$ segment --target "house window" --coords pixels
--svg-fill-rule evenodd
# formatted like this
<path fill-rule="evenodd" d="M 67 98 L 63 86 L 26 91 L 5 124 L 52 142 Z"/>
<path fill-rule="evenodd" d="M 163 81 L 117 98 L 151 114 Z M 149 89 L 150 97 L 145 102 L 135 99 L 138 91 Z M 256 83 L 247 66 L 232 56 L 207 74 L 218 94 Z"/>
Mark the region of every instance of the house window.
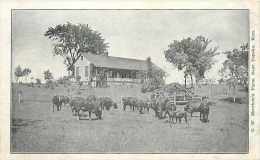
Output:
<path fill-rule="evenodd" d="M 126 78 L 127 76 L 128 75 L 124 72 L 121 73 L 121 78 Z"/>
<path fill-rule="evenodd" d="M 113 71 L 109 71 L 108 73 L 108 77 L 111 78 L 113 78 Z"/>
<path fill-rule="evenodd" d="M 131 72 L 131 78 L 136 79 L 136 72 L 132 71 L 134 72 Z"/>
<path fill-rule="evenodd" d="M 112 71 L 112 76 L 113 78 L 117 78 L 117 72 L 116 71 Z"/>
<path fill-rule="evenodd" d="M 79 76 L 79 67 L 76 67 L 76 76 Z"/>
<path fill-rule="evenodd" d="M 88 66 L 85 66 L 85 77 L 88 77 Z"/>

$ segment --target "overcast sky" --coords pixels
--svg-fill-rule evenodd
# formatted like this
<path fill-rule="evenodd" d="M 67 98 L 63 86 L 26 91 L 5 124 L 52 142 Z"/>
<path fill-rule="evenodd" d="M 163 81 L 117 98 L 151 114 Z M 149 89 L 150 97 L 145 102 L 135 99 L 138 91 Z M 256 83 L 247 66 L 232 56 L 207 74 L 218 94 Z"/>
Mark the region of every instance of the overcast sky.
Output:
<path fill-rule="evenodd" d="M 249 27 L 248 20 L 248 10 L 13 10 L 12 15 L 12 44 L 13 68 L 20 64 L 23 67 L 27 67 L 31 68 L 33 77 L 43 79 L 43 70 L 50 69 L 53 73 L 54 79 L 67 74 L 62 57 L 57 56 L 53 56 L 52 49 L 52 41 L 42 35 L 51 26 L 68 22 L 75 23 L 89 24 L 92 29 L 99 31 L 109 44 L 109 55 L 114 56 L 131 58 L 146 59 L 149 55 L 153 62 L 165 70 L 168 74 L 167 83 L 174 82 L 178 82 L 183 83 L 183 73 L 176 70 L 171 64 L 167 63 L 164 57 L 164 51 L 173 40 L 180 40 L 183 38 L 191 37 L 193 38 L 199 35 L 202 35 L 212 40 L 211 46 L 219 46 L 218 52 L 221 52 L 237 48 L 243 43 L 248 42 L 248 31 Z M 216 63 L 210 71 L 206 74 L 207 78 L 219 79 L 218 71 L 221 67 L 221 64 L 224 60 L 226 56 L 220 55 L 215 58 Z"/>

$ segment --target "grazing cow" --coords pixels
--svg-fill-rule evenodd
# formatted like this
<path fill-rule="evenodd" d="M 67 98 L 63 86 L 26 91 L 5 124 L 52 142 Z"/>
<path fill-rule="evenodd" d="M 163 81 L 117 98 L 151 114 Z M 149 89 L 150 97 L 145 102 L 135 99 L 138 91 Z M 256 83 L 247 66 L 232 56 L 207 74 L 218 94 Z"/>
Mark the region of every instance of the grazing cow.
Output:
<path fill-rule="evenodd" d="M 184 119 L 186 124 L 187 122 L 188 124 L 188 120 L 187 116 L 188 118 L 187 111 L 170 111 L 169 113 L 168 111 L 169 118 L 169 122 L 171 123 L 177 123 L 179 121 L 180 124 L 182 120 L 183 119 Z M 175 118 L 175 122 L 174 121 Z"/>
<path fill-rule="evenodd" d="M 118 107 L 116 102 L 113 102 L 113 105 L 114 109 L 117 109 Z"/>
<path fill-rule="evenodd" d="M 62 96 L 56 95 L 54 97 L 53 95 L 52 102 L 53 113 L 54 111 L 55 105 L 56 107 L 58 112 L 59 111 L 61 110 L 61 106 L 63 102 L 62 100 Z"/>
<path fill-rule="evenodd" d="M 52 99 L 53 107 L 53 111 L 54 113 L 54 109 L 56 105 L 57 111 L 60 111 L 62 106 L 63 105 L 64 105 L 68 104 L 70 100 L 69 97 L 62 95 L 55 95 L 55 97 L 54 95 Z"/>
<path fill-rule="evenodd" d="M 130 110 L 134 111 L 136 107 L 137 108 L 138 107 L 137 102 L 137 98 L 133 97 L 124 97 L 122 98 L 123 108 L 124 112 L 126 110 L 126 106 L 129 106 L 130 108 Z"/>
<path fill-rule="evenodd" d="M 192 118 L 193 114 L 193 113 L 198 112 L 200 112 L 200 105 L 198 103 L 194 104 L 193 105 L 190 101 L 187 105 L 186 103 L 186 107 L 185 105 L 184 110 L 189 112 Z"/>
<path fill-rule="evenodd" d="M 150 108 L 151 108 L 152 104 L 152 102 L 148 99 L 146 99 L 144 102 L 144 111 L 146 109 L 148 113 Z"/>
<path fill-rule="evenodd" d="M 78 116 L 81 104 L 84 103 L 85 99 L 81 97 L 77 97 L 72 99 L 71 98 L 70 104 L 69 102 L 72 112 L 73 116 Z"/>
<path fill-rule="evenodd" d="M 167 114 L 168 115 L 170 111 L 174 111 L 176 110 L 176 106 L 172 103 L 171 102 L 168 98 L 162 97 L 159 98 L 151 100 L 150 105 L 150 107 L 154 110 L 155 114 L 155 116 L 159 118 L 160 119 L 165 118 Z"/>
<path fill-rule="evenodd" d="M 146 102 L 140 99 L 137 99 L 136 104 L 136 108 L 139 109 L 139 113 L 142 114 L 144 113 L 144 109 L 146 108 Z"/>
<path fill-rule="evenodd" d="M 70 100 L 71 99 L 67 96 L 62 96 L 62 101 L 63 105 L 65 105 L 69 104 Z"/>
<path fill-rule="evenodd" d="M 187 112 L 185 111 L 178 111 L 176 112 L 175 110 L 173 117 L 176 117 L 176 123 L 178 118 L 179 122 L 180 123 L 181 123 L 181 119 L 184 118 L 186 123 L 188 123 L 187 118 Z"/>
<path fill-rule="evenodd" d="M 203 122 L 208 122 L 209 120 L 208 121 L 209 110 L 209 106 L 215 104 L 211 102 L 208 102 L 207 99 L 209 98 L 205 97 L 202 97 L 202 101 L 199 106 L 195 106 L 190 104 L 190 103 L 185 106 L 184 110 L 190 113 L 191 113 L 191 117 L 192 117 L 192 113 L 197 112 L 201 113 L 200 114 L 200 120 Z"/>
<path fill-rule="evenodd" d="M 80 121 L 81 118 L 80 111 L 87 112 L 89 113 L 89 119 L 92 120 L 91 115 L 91 113 L 94 113 L 98 119 L 102 119 L 102 109 L 100 105 L 100 100 L 94 96 L 88 96 L 84 102 L 85 103 L 81 103 L 79 108 L 78 115 Z"/>
<path fill-rule="evenodd" d="M 112 99 L 108 97 L 100 97 L 99 99 L 102 110 L 107 109 L 105 110 L 110 110 L 111 107 L 115 105 Z"/>

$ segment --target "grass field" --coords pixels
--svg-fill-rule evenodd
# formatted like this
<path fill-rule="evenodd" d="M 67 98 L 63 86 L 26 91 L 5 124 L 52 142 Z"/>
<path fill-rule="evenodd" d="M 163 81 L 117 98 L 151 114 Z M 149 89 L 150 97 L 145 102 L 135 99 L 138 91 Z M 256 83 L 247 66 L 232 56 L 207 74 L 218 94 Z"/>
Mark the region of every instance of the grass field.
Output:
<path fill-rule="evenodd" d="M 120 104 L 118 109 L 103 112 L 103 120 L 78 120 L 77 117 L 73 117 L 71 111 L 68 106 L 63 107 L 60 112 L 52 112 L 51 98 L 55 94 L 67 93 L 65 88 L 50 89 L 20 86 L 15 85 L 13 88 L 12 118 L 11 131 L 12 135 L 11 140 L 11 152 L 82 152 L 87 153 L 92 152 L 116 152 L 127 153 L 125 152 L 146 153 L 169 153 L 192 152 L 248 152 L 248 107 L 247 103 L 241 104 L 236 104 L 222 100 L 218 97 L 212 97 L 211 100 L 216 102 L 216 105 L 210 108 L 209 123 L 203 123 L 199 121 L 199 117 L 192 117 L 189 126 L 184 123 L 175 125 L 171 127 L 166 119 L 160 120 L 156 119 L 153 111 L 144 114 L 140 114 L 128 110 L 124 112 Z M 106 91 L 103 89 L 81 92 L 89 92 L 101 95 L 109 94 L 118 102 L 120 96 L 133 95 L 140 97 L 142 94 L 138 95 L 134 89 L 117 89 Z M 23 92 L 24 102 L 20 104 L 17 103 L 16 91 L 19 87 Z M 246 92 L 241 92 L 240 97 L 247 97 Z"/>

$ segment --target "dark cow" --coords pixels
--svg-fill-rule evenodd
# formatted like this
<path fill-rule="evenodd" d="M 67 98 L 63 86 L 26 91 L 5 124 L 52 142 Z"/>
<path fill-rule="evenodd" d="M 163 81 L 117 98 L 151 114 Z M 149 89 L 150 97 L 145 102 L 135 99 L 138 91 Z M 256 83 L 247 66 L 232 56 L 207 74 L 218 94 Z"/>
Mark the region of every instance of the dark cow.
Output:
<path fill-rule="evenodd" d="M 160 119 L 162 119 L 166 117 L 166 115 L 168 115 L 170 111 L 174 111 L 176 110 L 176 106 L 167 98 L 165 97 L 161 97 L 159 98 L 153 99 L 151 103 L 152 105 L 152 107 L 151 107 L 155 112 L 155 116 L 159 118 Z"/>
<path fill-rule="evenodd" d="M 133 111 L 138 107 L 137 100 L 138 102 L 137 98 L 133 97 L 124 97 L 122 98 L 123 108 L 124 112 L 126 110 L 126 106 L 129 106 L 131 108 L 129 109 Z"/>
<path fill-rule="evenodd" d="M 69 102 L 72 112 L 73 116 L 78 116 L 80 108 L 80 107 L 85 101 L 85 99 L 81 97 L 78 97 L 71 99 L 70 104 Z"/>
<path fill-rule="evenodd" d="M 190 102 L 187 104 L 186 105 L 184 108 L 184 110 L 189 112 L 192 118 L 193 114 L 193 113 L 198 112 L 200 112 L 200 104 L 198 103 L 194 103 Z"/>
<path fill-rule="evenodd" d="M 199 106 L 190 105 L 192 104 L 190 102 L 189 104 L 185 106 L 184 110 L 190 113 L 191 113 L 191 117 L 192 117 L 192 113 L 197 112 L 201 113 L 200 114 L 200 120 L 203 122 L 208 122 L 209 120 L 208 121 L 209 109 L 210 111 L 209 106 L 215 104 L 211 102 L 208 102 L 208 98 L 206 97 L 202 97 L 202 101 Z"/>
<path fill-rule="evenodd" d="M 111 98 L 107 97 L 100 97 L 99 99 L 102 110 L 107 109 L 105 110 L 110 110 L 111 107 L 115 105 L 115 104 Z"/>
<path fill-rule="evenodd" d="M 57 111 L 60 111 L 62 106 L 63 105 L 64 105 L 68 104 L 70 100 L 69 97 L 61 95 L 55 95 L 55 97 L 54 95 L 52 99 L 53 107 L 53 111 L 54 113 L 54 109 L 56 105 Z"/>
<path fill-rule="evenodd" d="M 136 107 L 139 111 L 140 114 L 143 114 L 144 113 L 144 109 L 145 109 L 147 104 L 146 103 L 144 100 L 138 99 L 136 101 Z"/>
<path fill-rule="evenodd" d="M 187 111 L 170 111 L 169 113 L 168 111 L 169 119 L 170 123 L 176 123 L 179 121 L 180 124 L 182 120 L 183 118 L 187 124 L 188 123 L 188 119 L 187 116 L 188 118 Z M 174 121 L 175 118 L 175 122 Z"/>
<path fill-rule="evenodd" d="M 113 105 L 114 109 L 117 109 L 118 107 L 117 103 L 115 102 L 113 102 Z"/>
<path fill-rule="evenodd" d="M 62 101 L 64 105 L 65 105 L 69 104 L 70 100 L 71 99 L 67 96 L 62 96 Z"/>
<path fill-rule="evenodd" d="M 89 119 L 92 120 L 91 115 L 91 113 L 94 113 L 98 119 L 102 119 L 102 109 L 100 104 L 100 100 L 94 96 L 88 96 L 84 102 L 80 104 L 78 114 L 79 119 L 80 121 L 81 117 L 80 111 L 84 112 L 88 112 L 89 114 Z"/>

